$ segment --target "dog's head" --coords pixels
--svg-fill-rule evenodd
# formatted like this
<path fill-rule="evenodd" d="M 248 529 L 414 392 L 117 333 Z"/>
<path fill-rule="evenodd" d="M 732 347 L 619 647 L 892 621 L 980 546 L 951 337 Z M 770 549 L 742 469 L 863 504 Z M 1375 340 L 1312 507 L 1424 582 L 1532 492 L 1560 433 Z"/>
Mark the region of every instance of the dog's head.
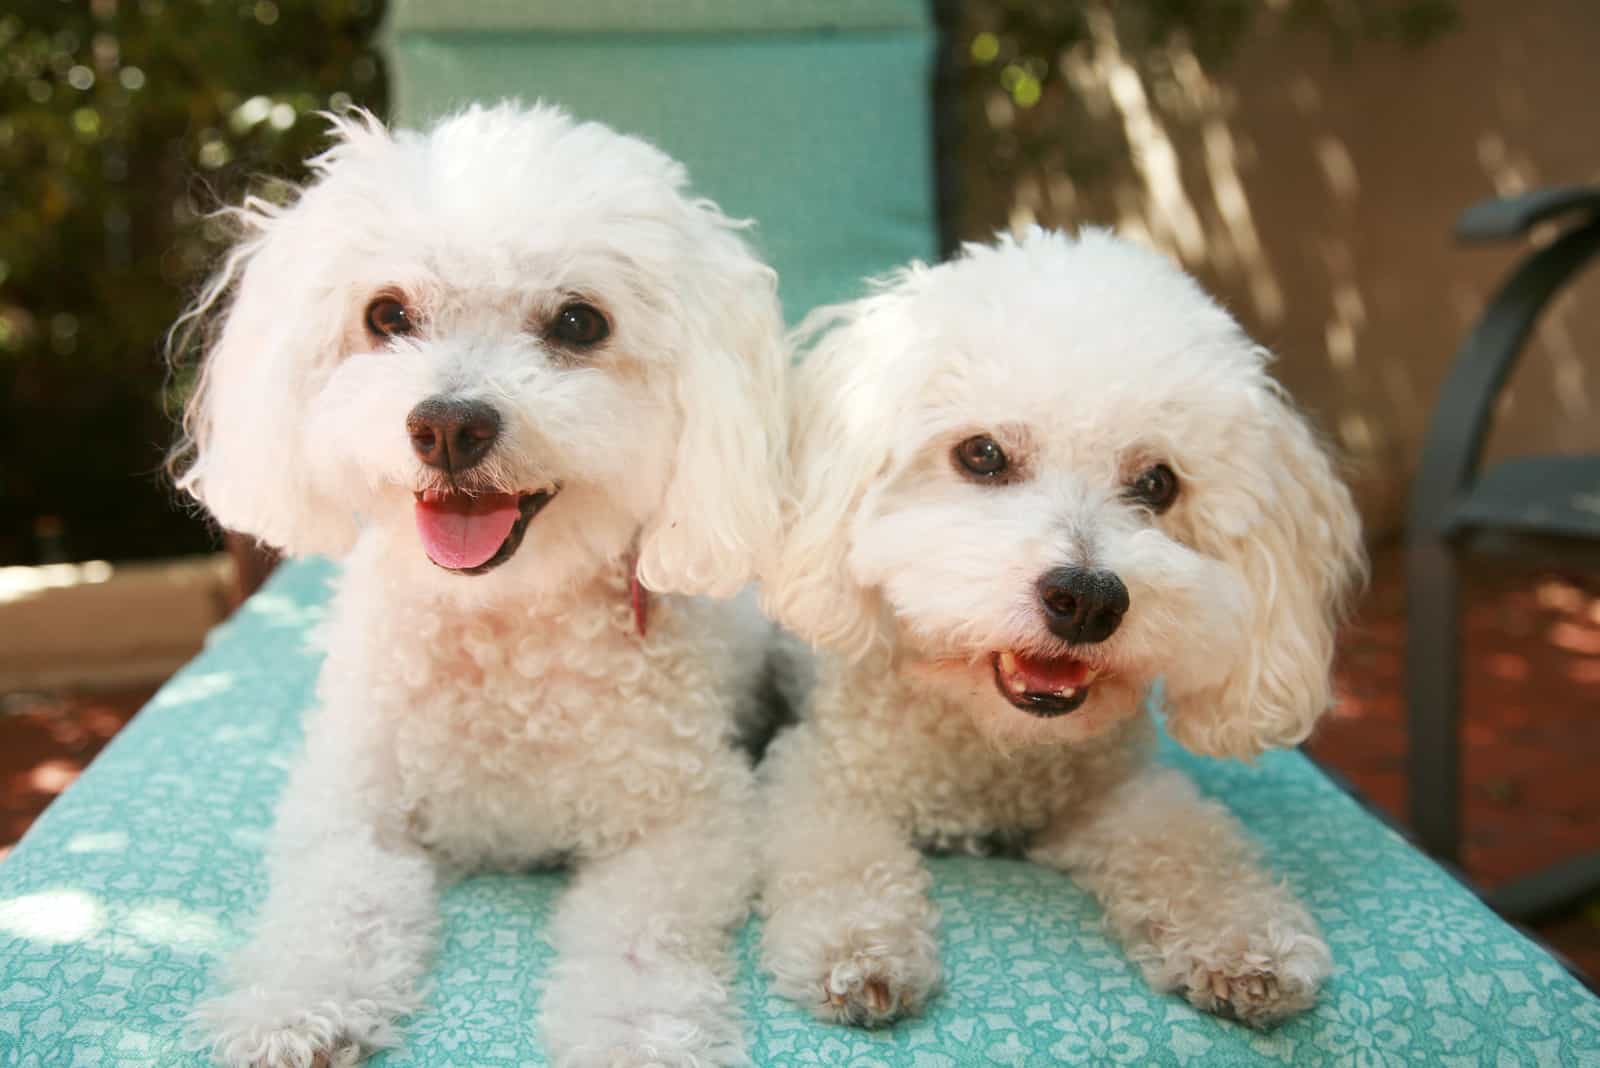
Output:
<path fill-rule="evenodd" d="M 851 652 L 890 642 L 899 656 L 962 695 L 997 742 L 1070 741 L 1090 737 L 1137 711 L 1153 681 L 1163 679 L 1171 732 L 1194 750 L 1239 757 L 1302 740 L 1330 701 L 1330 658 L 1341 601 L 1364 567 L 1357 514 L 1322 449 L 1266 371 L 1267 356 L 1193 281 L 1157 254 L 1093 230 L 1075 238 L 1037 230 L 1020 239 L 969 247 L 951 264 L 905 269 L 864 300 L 818 313 L 803 330 L 807 347 L 796 375 L 792 466 L 796 482 L 785 548 L 766 586 L 773 613 L 806 638 Z"/>
<path fill-rule="evenodd" d="M 383 541 L 392 566 L 438 588 L 486 590 L 470 576 L 495 571 L 494 589 L 562 584 L 637 547 L 641 580 L 654 589 L 727 595 L 747 581 L 776 531 L 775 475 L 782 460 L 782 344 L 775 280 L 713 204 L 689 196 L 682 167 L 646 143 L 547 108 L 507 105 L 463 111 L 423 133 L 389 132 L 367 115 L 334 120 L 335 144 L 313 163 L 314 178 L 286 208 L 251 201 L 233 213 L 245 233 L 190 315 L 210 335 L 177 454 L 179 482 L 225 525 L 292 553 L 344 553 L 364 531 Z"/>

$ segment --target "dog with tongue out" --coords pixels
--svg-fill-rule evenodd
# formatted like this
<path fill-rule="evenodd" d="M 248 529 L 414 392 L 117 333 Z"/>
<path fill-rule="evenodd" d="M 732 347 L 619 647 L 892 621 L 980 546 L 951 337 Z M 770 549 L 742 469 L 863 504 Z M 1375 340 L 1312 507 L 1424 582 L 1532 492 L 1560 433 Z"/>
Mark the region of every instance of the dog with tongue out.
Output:
<path fill-rule="evenodd" d="M 1076 236 L 1037 230 L 883 278 L 869 297 L 817 313 L 802 329 L 791 394 L 792 502 L 780 557 L 762 583 L 775 617 L 823 650 L 814 663 L 800 725 L 776 740 L 766 759 L 763 958 L 779 989 L 829 1019 L 874 1026 L 919 1009 L 941 980 L 935 916 L 918 847 L 971 848 L 998 838 L 1021 845 L 1031 859 L 1067 872 L 1102 902 L 1108 923 L 1154 986 L 1258 1026 L 1309 1007 L 1332 961 L 1309 912 L 1267 871 L 1230 813 L 1152 758 L 1155 728 L 1148 710 L 1157 681 L 1169 734 L 1198 752 L 1239 758 L 1302 741 L 1330 702 L 1330 659 L 1342 598 L 1364 567 L 1357 516 L 1321 445 L 1266 372 L 1267 355 L 1180 270 L 1156 253 L 1093 230 Z"/>
<path fill-rule="evenodd" d="M 217 989 L 193 1014 L 217 1062 L 238 1068 L 341 1066 L 398 1041 L 427 984 L 441 886 L 460 871 L 570 863 L 577 873 L 549 931 L 557 950 L 535 1030 L 555 1063 L 571 1066 L 724 1065 L 742 1061 L 728 942 L 753 890 L 752 774 L 735 738 L 753 710 L 767 627 L 731 601 L 769 555 L 779 527 L 778 474 L 785 460 L 782 337 L 774 274 L 749 251 L 738 224 L 689 191 L 682 167 L 649 145 L 547 107 L 503 106 L 465 110 L 424 131 L 390 131 L 361 113 L 333 120 L 333 145 L 313 162 L 314 179 L 285 207 L 251 202 L 233 214 L 242 234 L 187 322 L 204 353 L 175 460 L 179 483 L 225 525 L 292 554 L 328 553 L 341 560 L 316 708 L 307 712 L 305 749 L 281 799 L 270 850 L 270 891 L 252 939 L 222 968 Z"/>

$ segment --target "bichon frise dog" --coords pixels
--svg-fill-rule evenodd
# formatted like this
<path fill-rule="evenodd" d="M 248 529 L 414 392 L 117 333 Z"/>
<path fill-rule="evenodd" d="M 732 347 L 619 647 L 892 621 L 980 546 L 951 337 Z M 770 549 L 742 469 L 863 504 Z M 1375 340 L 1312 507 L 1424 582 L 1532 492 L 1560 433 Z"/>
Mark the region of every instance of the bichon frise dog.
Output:
<path fill-rule="evenodd" d="M 713 204 L 689 197 L 683 167 L 647 144 L 551 109 L 506 105 L 466 110 L 423 132 L 388 132 L 368 117 L 335 120 L 337 140 L 289 207 L 250 202 L 236 213 L 246 233 L 198 303 L 197 319 L 217 307 L 197 388 L 186 414 L 180 483 L 224 525 L 289 551 L 343 557 L 304 755 L 288 779 L 270 849 L 270 892 L 254 936 L 229 964 L 227 991 L 198 1010 L 216 1057 L 233 1066 L 341 1064 L 397 1040 L 396 1020 L 418 1007 L 442 880 L 465 869 L 573 862 L 577 874 L 552 923 L 556 956 L 538 1028 L 559 1065 L 722 1064 L 740 1057 L 739 1025 L 728 1004 L 728 939 L 754 889 L 749 761 L 732 745 L 742 693 L 753 692 L 764 635 L 728 606 L 643 592 L 730 595 L 747 583 L 778 532 L 776 473 L 783 463 L 783 342 L 774 278 Z"/>
<path fill-rule="evenodd" d="M 1075 238 L 1038 230 L 991 247 L 969 246 L 953 263 L 902 270 L 864 300 L 818 313 L 795 377 L 791 456 L 796 487 L 785 547 L 766 588 L 775 616 L 805 638 L 837 651 L 820 658 L 806 714 L 768 755 L 764 960 L 781 991 L 832 1019 L 873 1026 L 917 1009 L 940 980 L 935 913 L 918 847 L 971 848 L 998 835 L 1018 842 L 1031 860 L 1067 871 L 1102 902 L 1109 924 L 1156 988 L 1182 991 L 1194 1005 L 1260 1025 L 1309 1006 L 1331 959 L 1310 915 L 1264 868 L 1233 818 L 1176 772 L 1154 764 L 1147 696 L 1159 678 L 1171 734 L 1196 751 L 1239 758 L 1301 741 L 1330 702 L 1330 660 L 1341 601 L 1364 567 L 1356 511 L 1323 450 L 1265 370 L 1268 357 L 1195 283 L 1157 254 L 1093 230 Z"/>

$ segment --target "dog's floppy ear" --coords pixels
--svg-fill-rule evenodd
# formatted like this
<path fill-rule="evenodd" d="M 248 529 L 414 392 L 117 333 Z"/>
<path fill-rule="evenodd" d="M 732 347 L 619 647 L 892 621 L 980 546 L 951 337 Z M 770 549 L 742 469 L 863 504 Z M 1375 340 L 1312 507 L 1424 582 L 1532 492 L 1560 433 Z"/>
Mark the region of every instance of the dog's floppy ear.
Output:
<path fill-rule="evenodd" d="M 898 275 L 881 293 L 854 302 L 816 310 L 795 333 L 796 362 L 791 372 L 791 490 L 786 504 L 785 535 L 772 571 L 763 581 L 764 602 L 773 617 L 808 641 L 850 653 L 865 653 L 884 628 L 881 599 L 855 582 L 848 563 L 853 522 L 872 486 L 891 464 L 892 428 L 897 425 L 900 391 L 894 389 L 896 368 L 901 366 L 899 347 L 906 344 L 903 289 L 916 268 Z"/>
<path fill-rule="evenodd" d="M 1243 480 L 1254 506 L 1242 506 L 1240 497 L 1218 505 L 1198 524 L 1199 549 L 1233 567 L 1243 577 L 1249 600 L 1249 639 L 1244 657 L 1217 686 L 1200 692 L 1168 694 L 1168 729 L 1185 747 L 1210 755 L 1249 758 L 1270 747 L 1295 745 L 1304 740 L 1332 702 L 1331 667 L 1336 630 L 1350 592 L 1364 578 L 1366 565 L 1358 515 L 1349 492 L 1310 427 L 1263 370 L 1252 388 L 1253 425 L 1243 427 L 1234 478 Z"/>
<path fill-rule="evenodd" d="M 772 552 L 779 533 L 779 495 L 785 460 L 784 362 L 783 329 L 774 272 L 756 258 L 736 233 L 738 227 L 707 201 L 685 202 L 692 241 L 675 273 L 682 282 L 680 312 L 685 324 L 676 391 L 683 423 L 676 449 L 672 476 L 661 503 L 641 534 L 638 565 L 639 579 L 652 590 L 726 597 L 753 581 Z"/>
<path fill-rule="evenodd" d="M 197 499 L 223 527 L 244 533 L 290 554 L 341 553 L 355 540 L 356 517 L 335 495 L 318 486 L 319 466 L 304 453 L 302 422 L 313 376 L 337 360 L 346 312 L 344 294 L 325 284 L 316 265 L 326 258 L 327 193 L 313 184 L 286 208 L 253 198 L 225 214 L 241 230 L 238 242 L 175 329 L 172 344 L 175 361 L 191 346 L 203 349 L 198 374 L 182 418 L 182 432 L 168 464 L 179 488 Z M 338 143 L 312 165 L 322 177 L 357 143 L 388 139 L 376 120 L 364 115 L 335 121 Z"/>

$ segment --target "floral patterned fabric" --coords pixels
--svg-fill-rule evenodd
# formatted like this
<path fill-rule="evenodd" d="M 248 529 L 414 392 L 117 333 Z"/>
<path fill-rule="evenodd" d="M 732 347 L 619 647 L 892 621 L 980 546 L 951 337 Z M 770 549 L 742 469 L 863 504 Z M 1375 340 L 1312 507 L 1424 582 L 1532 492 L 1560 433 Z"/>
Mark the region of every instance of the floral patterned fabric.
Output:
<path fill-rule="evenodd" d="M 1278 754 L 1253 767 L 1198 760 L 1170 748 L 1165 758 L 1190 770 L 1206 791 L 1225 799 L 1267 847 L 1271 862 L 1312 907 L 1332 943 L 1338 969 L 1313 1012 L 1264 1035 L 1196 1012 L 1176 997 L 1154 995 L 1100 928 L 1096 906 L 1061 875 L 1017 861 L 962 858 L 934 860 L 948 986 L 923 1017 L 874 1034 L 823 1024 L 771 992 L 756 968 L 756 935 L 743 932 L 741 991 L 753 1061 L 758 1065 L 911 1068 L 1068 1064 L 1369 1066 L 1600 1065 L 1600 1004 L 1555 963 L 1326 781 L 1298 754 Z M 37 824 L 0 868 L 0 1067 L 202 1065 L 185 1044 L 182 1016 L 207 986 L 215 961 L 241 938 L 266 889 L 261 850 L 319 662 L 307 639 L 322 610 L 331 567 L 312 562 L 287 567 L 230 622 L 216 631 L 207 651 L 167 686 Z M 471 879 L 446 894 L 444 939 L 427 1008 L 408 1024 L 404 1046 L 373 1059 L 375 1065 L 480 1068 L 544 1064 L 535 1022 L 539 982 L 552 957 L 542 933 L 563 877 L 502 875 Z"/>

